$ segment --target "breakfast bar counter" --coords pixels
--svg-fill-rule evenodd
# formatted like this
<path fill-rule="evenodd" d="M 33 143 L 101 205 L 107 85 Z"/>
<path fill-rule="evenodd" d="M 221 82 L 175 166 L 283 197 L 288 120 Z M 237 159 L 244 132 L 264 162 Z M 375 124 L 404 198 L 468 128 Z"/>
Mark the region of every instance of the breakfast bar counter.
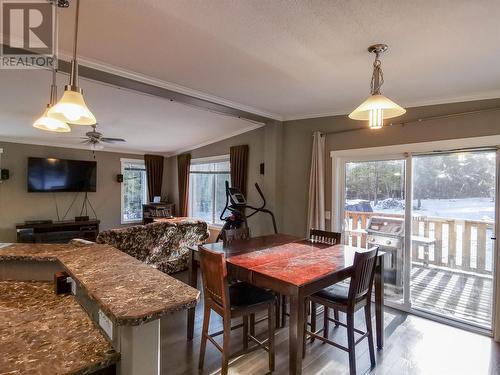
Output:
<path fill-rule="evenodd" d="M 46 282 L 0 281 L 0 374 L 81 374 L 90 373 L 111 366 L 119 360 L 119 355 L 81 307 L 72 295 L 56 295 L 53 290 L 53 284 Z"/>
<path fill-rule="evenodd" d="M 194 307 L 199 299 L 199 291 L 179 281 L 108 245 L 38 244 L 12 244 L 0 246 L 0 279 L 8 283 L 34 281 L 53 281 L 54 272 L 63 271 L 70 275 L 74 298 L 105 335 L 121 358 L 118 367 L 121 374 L 157 374 L 159 370 L 159 362 L 160 320 L 171 313 Z M 0 317 L 1 326 L 5 327 L 7 317 L 3 313 Z M 80 339 L 75 336 L 75 342 Z"/>

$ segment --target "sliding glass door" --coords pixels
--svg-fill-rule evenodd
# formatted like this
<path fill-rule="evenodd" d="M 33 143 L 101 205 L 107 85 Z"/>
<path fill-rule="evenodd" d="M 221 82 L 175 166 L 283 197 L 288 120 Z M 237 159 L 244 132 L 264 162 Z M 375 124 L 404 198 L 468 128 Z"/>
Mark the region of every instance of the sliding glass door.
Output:
<path fill-rule="evenodd" d="M 485 151 L 475 152 L 467 152 L 413 156 L 413 193 L 412 216 L 411 277 L 410 294 L 412 307 L 433 314 L 490 329 L 491 324 L 493 293 L 493 265 L 494 243 L 492 239 L 495 227 L 496 175 L 496 151 Z"/>
<path fill-rule="evenodd" d="M 406 163 L 404 159 L 391 159 L 387 160 L 352 161 L 345 163 L 344 216 L 344 238 L 347 244 L 358 247 L 367 248 L 377 245 L 381 249 L 388 253 L 384 275 L 386 300 L 399 304 L 404 304 L 404 271 L 405 245 L 404 236 L 405 200 L 405 177 Z"/>
<path fill-rule="evenodd" d="M 364 248 L 376 245 L 382 250 L 388 253 L 385 272 L 386 300 L 391 306 L 453 320 L 465 324 L 491 330 L 493 295 L 493 276 L 496 193 L 496 150 L 484 150 L 395 157 L 368 159 L 344 159 L 339 165 L 341 169 L 340 199 L 344 242 L 349 245 Z"/>

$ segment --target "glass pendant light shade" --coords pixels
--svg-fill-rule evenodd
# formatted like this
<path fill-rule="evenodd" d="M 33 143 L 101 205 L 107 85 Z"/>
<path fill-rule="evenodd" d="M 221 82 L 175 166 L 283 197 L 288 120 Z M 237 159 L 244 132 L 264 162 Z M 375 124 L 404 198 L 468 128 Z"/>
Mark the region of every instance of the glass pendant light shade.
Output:
<path fill-rule="evenodd" d="M 36 120 L 33 124 L 35 128 L 46 131 L 59 132 L 70 132 L 71 130 L 70 126 L 63 122 L 48 116 L 49 107 L 44 111 L 41 117 Z"/>
<path fill-rule="evenodd" d="M 48 113 L 49 117 L 75 125 L 95 125 L 97 122 L 96 118 L 88 108 L 82 94 L 82 90 L 74 86 L 67 85 L 65 89 L 63 96 L 54 106 L 49 109 Z"/>
<path fill-rule="evenodd" d="M 78 84 L 78 80 L 79 76 L 78 71 L 77 53 L 78 31 L 79 16 L 80 0 L 76 0 L 74 39 L 73 44 L 73 57 L 71 63 L 71 69 L 69 85 L 66 85 L 64 93 L 62 97 L 49 111 L 49 117 L 75 125 L 94 125 L 98 122 L 87 106 L 83 97 L 82 91 Z"/>
<path fill-rule="evenodd" d="M 349 118 L 356 120 L 362 120 L 369 121 L 370 128 L 382 128 L 384 119 L 396 117 L 405 114 L 406 110 L 388 98 L 380 94 L 375 94 L 370 96 L 359 106 L 355 110 L 349 114 Z"/>
<path fill-rule="evenodd" d="M 369 121 L 369 127 L 372 129 L 378 129 L 382 128 L 384 119 L 400 116 L 407 112 L 406 110 L 391 100 L 381 94 L 380 89 L 384 81 L 383 75 L 381 67 L 381 62 L 379 58 L 380 54 L 388 50 L 388 46 L 385 44 L 376 44 L 369 47 L 368 50 L 371 53 L 375 53 L 375 60 L 373 64 L 373 72 L 370 86 L 371 90 L 371 94 L 365 101 L 349 114 L 349 118 L 356 120 Z"/>

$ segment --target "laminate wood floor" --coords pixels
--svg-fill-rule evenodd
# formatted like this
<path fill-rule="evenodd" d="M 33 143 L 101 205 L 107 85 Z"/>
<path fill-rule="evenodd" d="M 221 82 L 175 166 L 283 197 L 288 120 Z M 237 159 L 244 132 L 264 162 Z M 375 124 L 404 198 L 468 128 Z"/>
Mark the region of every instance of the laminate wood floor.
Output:
<path fill-rule="evenodd" d="M 386 340 L 384 350 L 377 352 L 377 367 L 370 372 L 369 365 L 368 347 L 365 340 L 357 346 L 357 369 L 359 375 L 364 373 L 394 375 L 406 374 L 431 375 L 469 375 L 500 374 L 500 344 L 495 343 L 491 338 L 462 330 L 387 308 L 385 316 L 385 324 Z M 161 373 L 165 375 L 198 374 L 198 357 L 203 310 L 201 300 L 197 307 L 194 339 L 188 343 L 186 336 L 187 313 L 183 312 L 171 315 L 163 319 L 161 325 L 162 337 L 161 348 L 162 352 L 161 365 Z M 303 364 L 303 374 L 349 374 L 347 353 L 317 341 L 308 344 Z M 260 349 L 249 354 L 234 358 L 231 363 L 228 374 L 268 374 L 267 353 Z M 288 326 L 276 332 L 276 370 L 273 374 L 288 374 Z M 220 370 L 220 354 L 211 343 L 208 343 L 203 374 L 218 374 Z M 347 342 L 345 328 L 331 328 L 330 336 L 345 346 Z M 241 328 L 232 332 L 231 347 L 235 353 L 242 348 Z M 221 330 L 221 321 L 216 313 L 212 313 L 211 332 Z M 365 329 L 363 316 L 359 314 L 356 318 L 356 324 L 360 329 Z M 265 337 L 266 323 L 261 323 L 257 328 L 257 333 Z M 175 276 L 184 281 L 187 277 L 185 272 Z M 346 319 L 341 312 L 341 319 Z M 319 315 L 318 322 L 323 321 Z"/>

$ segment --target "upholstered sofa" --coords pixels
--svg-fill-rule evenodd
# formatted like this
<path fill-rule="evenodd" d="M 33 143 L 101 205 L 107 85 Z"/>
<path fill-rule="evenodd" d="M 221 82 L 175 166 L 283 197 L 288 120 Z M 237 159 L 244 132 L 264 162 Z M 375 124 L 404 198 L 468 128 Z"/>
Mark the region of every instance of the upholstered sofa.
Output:
<path fill-rule="evenodd" d="M 189 246 L 197 245 L 203 243 L 209 236 L 206 222 L 188 219 L 161 222 L 155 222 L 150 224 L 107 230 L 100 233 L 97 238 L 97 243 L 102 244 L 108 244 L 156 268 L 161 271 L 169 274 L 182 271 L 186 269 L 188 265 L 189 253 Z"/>

